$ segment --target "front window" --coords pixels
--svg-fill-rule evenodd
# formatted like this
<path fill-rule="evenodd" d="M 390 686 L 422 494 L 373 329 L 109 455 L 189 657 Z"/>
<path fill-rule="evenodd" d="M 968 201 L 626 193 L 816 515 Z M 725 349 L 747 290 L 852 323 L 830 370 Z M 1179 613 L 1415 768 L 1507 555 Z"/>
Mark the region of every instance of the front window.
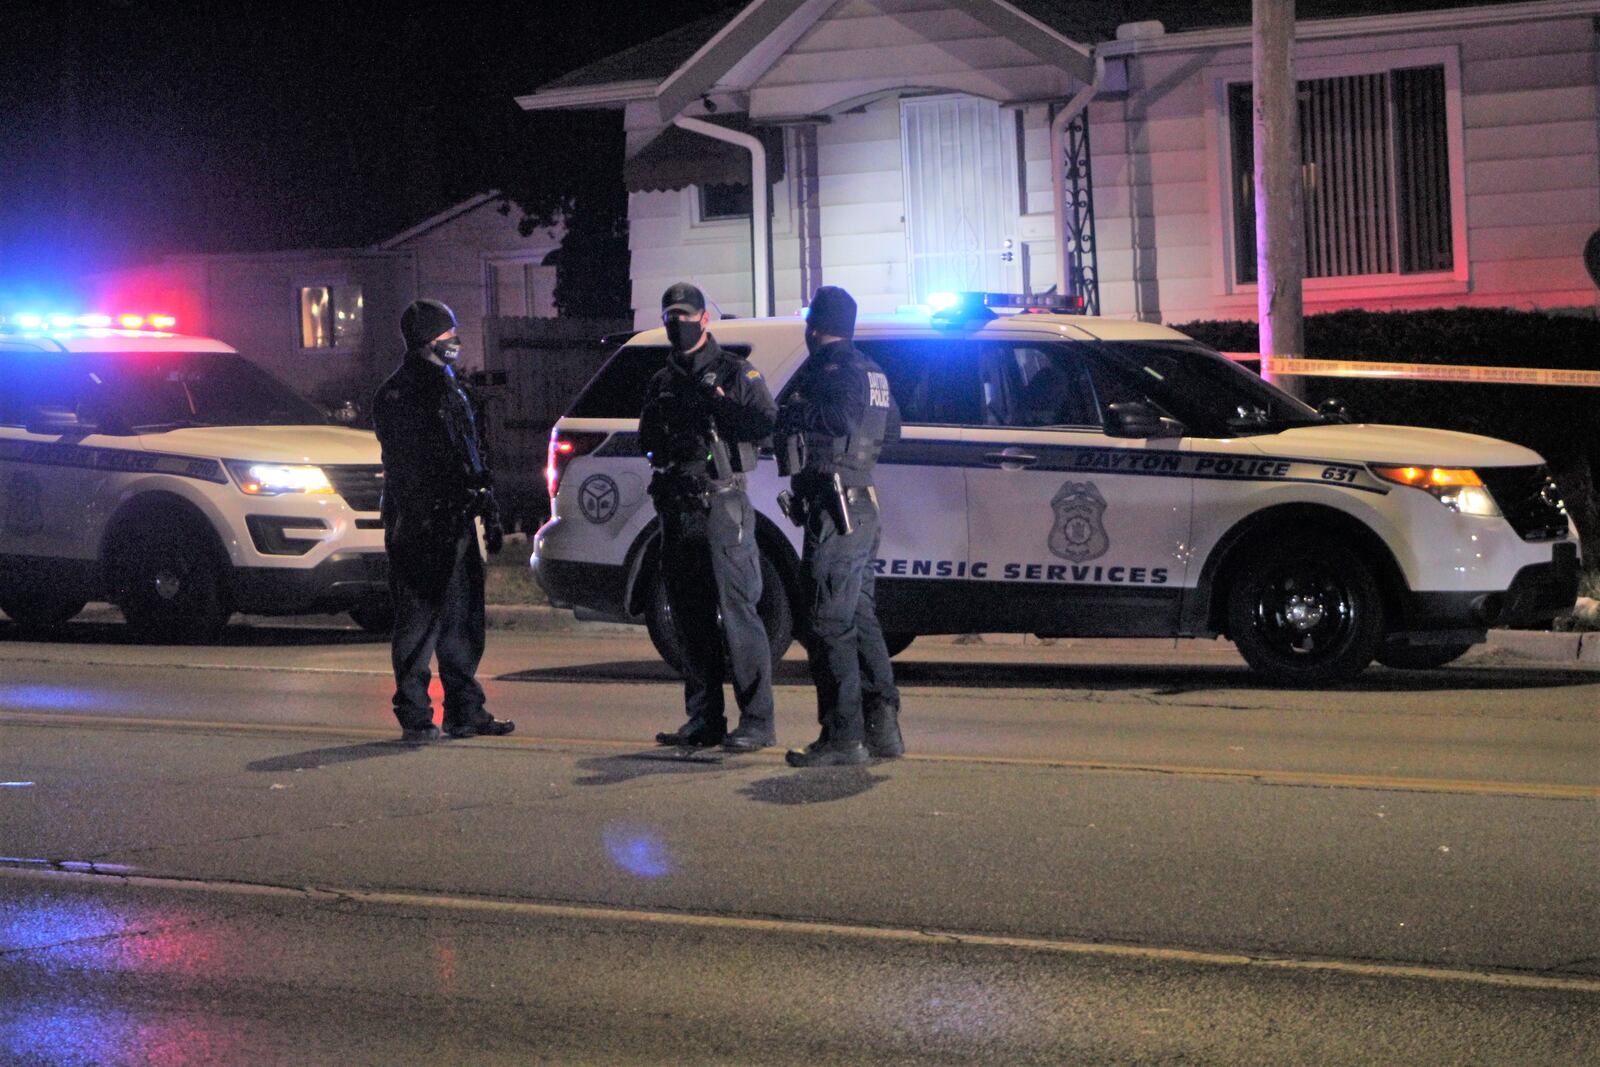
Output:
<path fill-rule="evenodd" d="M 700 202 L 700 220 L 713 221 L 747 218 L 751 217 L 753 200 L 752 187 L 747 183 L 706 183 L 698 187 Z"/>
<path fill-rule="evenodd" d="M 25 387 L 14 391 L 0 416 L 8 423 L 20 424 L 34 417 L 71 415 L 111 432 L 152 432 L 196 426 L 320 425 L 328 423 L 327 415 L 263 369 L 232 353 L 179 352 L 71 355 L 51 354 L 39 358 L 32 374 L 23 366 Z"/>
<path fill-rule="evenodd" d="M 1307 278 L 1421 274 L 1452 270 L 1455 255 L 1445 69 L 1432 65 L 1299 81 L 1298 94 Z M 1228 86 L 1232 170 L 1235 277 L 1243 285 L 1257 282 L 1252 86 L 1247 83 Z"/>
<path fill-rule="evenodd" d="M 364 302 L 360 286 L 307 286 L 299 289 L 300 346 L 303 350 L 357 347 L 362 338 Z"/>
<path fill-rule="evenodd" d="M 1224 438 L 1276 432 L 1297 426 L 1317 425 L 1326 421 L 1316 411 L 1217 353 L 1198 344 L 1181 342 L 1102 342 L 1094 346 L 1101 358 L 1091 363 L 1091 374 L 1102 414 L 1115 402 L 1141 401 L 1154 405 L 1160 412 L 1181 421 L 1193 436 Z"/>

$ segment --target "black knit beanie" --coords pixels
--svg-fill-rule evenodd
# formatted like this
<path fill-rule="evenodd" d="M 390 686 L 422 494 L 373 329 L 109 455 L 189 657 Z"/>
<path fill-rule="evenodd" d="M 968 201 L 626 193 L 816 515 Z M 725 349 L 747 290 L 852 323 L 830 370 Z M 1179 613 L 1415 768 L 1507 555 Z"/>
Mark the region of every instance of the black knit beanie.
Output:
<path fill-rule="evenodd" d="M 420 349 L 450 330 L 457 327 L 456 317 L 449 307 L 440 301 L 429 299 L 419 299 L 410 304 L 401 315 L 401 333 L 409 350 Z"/>
<path fill-rule="evenodd" d="M 848 339 L 853 337 L 857 313 L 857 303 L 845 289 L 835 286 L 822 286 L 816 292 L 810 304 L 807 319 L 808 325 L 818 333 Z"/>

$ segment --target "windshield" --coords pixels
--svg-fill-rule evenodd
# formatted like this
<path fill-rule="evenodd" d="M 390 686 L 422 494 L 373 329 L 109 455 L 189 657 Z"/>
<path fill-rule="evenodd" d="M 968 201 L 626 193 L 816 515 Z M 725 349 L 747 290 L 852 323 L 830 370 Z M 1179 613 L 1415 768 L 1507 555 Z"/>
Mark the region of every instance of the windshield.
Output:
<path fill-rule="evenodd" d="M 76 414 L 80 420 L 126 431 L 145 432 L 194 426 L 327 425 L 328 415 L 263 369 L 236 354 L 198 352 L 110 354 L 43 354 L 29 357 L 15 382 L 19 386 L 11 404 L 19 408 L 17 421 L 51 412 Z"/>
<path fill-rule="evenodd" d="M 1193 342 L 1103 342 L 1097 347 L 1106 356 L 1104 373 L 1095 376 L 1102 403 L 1144 400 L 1184 423 L 1191 434 L 1206 437 L 1231 437 L 1270 433 L 1298 426 L 1317 425 L 1327 421 L 1313 409 L 1212 350 Z"/>

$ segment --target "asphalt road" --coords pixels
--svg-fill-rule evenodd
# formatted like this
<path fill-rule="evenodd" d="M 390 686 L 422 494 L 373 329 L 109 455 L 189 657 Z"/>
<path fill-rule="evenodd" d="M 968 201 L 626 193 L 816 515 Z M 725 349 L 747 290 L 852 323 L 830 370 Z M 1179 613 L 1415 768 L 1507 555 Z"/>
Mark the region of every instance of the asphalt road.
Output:
<path fill-rule="evenodd" d="M 1595 1063 L 1600 1044 L 1600 674 L 1482 659 L 1431 673 L 1372 671 L 1349 689 L 1305 694 L 1257 686 L 1228 649 L 1214 645 L 914 646 L 900 665 L 911 759 L 864 768 L 794 772 L 773 751 L 743 758 L 653 750 L 641 740 L 678 719 L 678 688 L 640 639 L 494 633 L 484 671 L 494 711 L 520 721 L 517 735 L 413 749 L 392 744 L 385 646 L 351 631 L 237 626 L 217 648 L 129 646 L 115 627 L 81 625 L 39 644 L 0 628 L 0 1063 Z M 801 745 L 814 730 L 803 663 L 780 669 L 780 740 Z"/>

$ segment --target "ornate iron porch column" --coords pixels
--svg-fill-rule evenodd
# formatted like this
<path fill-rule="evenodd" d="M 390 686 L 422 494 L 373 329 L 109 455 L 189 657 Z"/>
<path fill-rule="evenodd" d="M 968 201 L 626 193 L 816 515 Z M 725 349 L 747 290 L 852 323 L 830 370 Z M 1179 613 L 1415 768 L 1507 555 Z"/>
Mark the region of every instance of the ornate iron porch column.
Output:
<path fill-rule="evenodd" d="M 1097 247 L 1095 233 L 1091 155 L 1087 107 L 1068 122 L 1062 142 L 1063 148 L 1064 200 L 1067 273 L 1065 293 L 1070 296 L 1082 296 L 1085 314 L 1100 315 L 1100 302 Z"/>

